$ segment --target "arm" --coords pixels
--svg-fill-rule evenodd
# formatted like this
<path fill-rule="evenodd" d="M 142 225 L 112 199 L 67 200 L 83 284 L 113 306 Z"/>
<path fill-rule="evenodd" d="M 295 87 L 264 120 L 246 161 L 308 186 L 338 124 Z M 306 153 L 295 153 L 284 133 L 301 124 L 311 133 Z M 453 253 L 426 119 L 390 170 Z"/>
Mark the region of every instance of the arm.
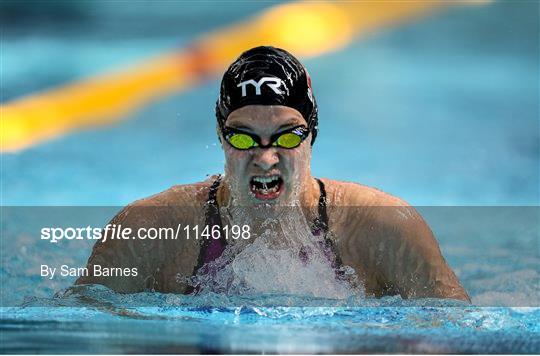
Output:
<path fill-rule="evenodd" d="M 169 293 L 184 293 L 188 288 L 187 284 L 178 281 L 178 277 L 190 277 L 198 261 L 200 249 L 200 242 L 195 239 L 187 239 L 183 229 L 177 230 L 181 226 L 194 226 L 202 223 L 204 218 L 203 207 L 208 195 L 208 189 L 216 177 L 212 176 L 206 181 L 194 184 L 174 186 L 163 192 L 129 205 L 116 215 L 110 223 L 132 229 L 131 238 L 126 240 L 110 239 L 108 235 L 105 242 L 99 241 L 95 244 L 92 254 L 88 261 L 88 267 L 89 275 L 78 279 L 75 284 L 102 284 L 116 291 L 124 293 L 133 293 L 148 290 L 153 290 Z M 92 273 L 94 264 L 106 267 L 137 268 L 137 275 L 126 277 L 108 277 L 98 276 Z M 175 238 L 171 239 L 140 239 L 135 236 L 136 231 L 141 228 L 162 228 L 173 231 Z"/>
<path fill-rule="evenodd" d="M 354 268 L 363 282 L 367 294 L 377 296 L 400 294 L 404 298 L 426 297 L 441 298 L 449 298 L 470 301 L 469 297 L 444 259 L 433 234 L 425 222 L 415 209 L 402 200 L 373 188 L 354 183 L 325 180 L 330 203 L 329 209 L 330 225 L 336 231 L 336 244 L 344 264 Z"/>
<path fill-rule="evenodd" d="M 377 207 L 376 218 L 379 222 L 379 231 L 374 242 L 386 263 L 381 264 L 382 268 L 383 288 L 392 289 L 399 293 L 404 298 L 449 298 L 471 302 L 469 297 L 454 273 L 448 265 L 442 255 L 438 244 L 432 232 L 423 219 L 413 207 L 406 205 L 402 206 Z"/>
<path fill-rule="evenodd" d="M 157 268 L 156 261 L 150 252 L 150 247 L 148 243 L 137 239 L 123 240 L 112 239 L 110 230 L 100 241 L 95 243 L 92 253 L 87 264 L 88 275 L 79 277 L 74 284 L 102 284 L 118 292 L 127 293 L 141 292 L 152 287 L 151 277 Z M 119 226 L 123 228 L 131 228 L 133 232 L 147 221 L 139 209 L 137 209 L 132 206 L 128 206 L 113 218 L 109 224 Z M 122 268 L 136 269 L 136 275 L 132 274 L 129 276 L 120 277 L 116 276 L 101 276 L 94 273 L 94 266 L 101 266 L 101 269 L 115 268 L 119 267 Z"/>

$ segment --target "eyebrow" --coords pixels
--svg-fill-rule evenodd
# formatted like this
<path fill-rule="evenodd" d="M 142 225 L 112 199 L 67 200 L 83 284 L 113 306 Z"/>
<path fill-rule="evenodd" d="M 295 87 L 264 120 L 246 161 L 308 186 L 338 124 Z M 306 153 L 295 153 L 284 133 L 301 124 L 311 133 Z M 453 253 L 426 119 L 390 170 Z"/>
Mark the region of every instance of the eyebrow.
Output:
<path fill-rule="evenodd" d="M 228 125 L 227 125 L 228 127 L 241 130 L 253 132 L 253 129 L 247 126 L 241 125 L 237 125 L 233 123 L 234 124 Z"/>
<path fill-rule="evenodd" d="M 277 128 L 276 132 L 278 132 L 284 129 L 295 126 L 302 125 L 292 121 L 295 119 L 291 118 L 288 122 L 281 125 Z M 237 129 L 242 130 L 248 131 L 254 133 L 254 131 L 251 127 L 243 125 L 237 125 L 233 123 L 229 127 Z"/>
<path fill-rule="evenodd" d="M 289 121 L 289 122 L 282 125 L 278 127 L 277 131 L 280 131 L 286 128 L 292 127 L 294 126 L 298 126 L 299 124 L 293 121 Z M 295 120 L 293 119 L 292 119 L 290 120 Z"/>

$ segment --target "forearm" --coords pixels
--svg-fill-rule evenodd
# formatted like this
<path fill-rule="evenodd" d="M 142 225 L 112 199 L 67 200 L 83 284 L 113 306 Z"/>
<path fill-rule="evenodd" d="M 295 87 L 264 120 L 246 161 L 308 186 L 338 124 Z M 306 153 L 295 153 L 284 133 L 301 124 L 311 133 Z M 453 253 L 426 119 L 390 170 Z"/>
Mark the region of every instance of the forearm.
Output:
<path fill-rule="evenodd" d="M 101 284 L 118 292 L 125 293 L 130 293 L 141 292 L 150 287 L 146 285 L 148 281 L 147 271 L 138 263 L 128 262 L 125 259 L 119 258 L 113 260 L 109 259 L 104 254 L 92 254 L 88 261 L 86 268 L 87 274 L 78 278 L 75 284 Z"/>
<path fill-rule="evenodd" d="M 379 242 L 384 240 L 385 260 L 389 262 L 383 267 L 383 274 L 385 278 L 399 293 L 404 298 L 444 298 L 471 301 L 455 274 L 446 262 L 442 254 L 437 241 L 428 226 L 418 213 L 411 207 L 406 207 L 409 219 L 389 219 L 378 238 Z"/>

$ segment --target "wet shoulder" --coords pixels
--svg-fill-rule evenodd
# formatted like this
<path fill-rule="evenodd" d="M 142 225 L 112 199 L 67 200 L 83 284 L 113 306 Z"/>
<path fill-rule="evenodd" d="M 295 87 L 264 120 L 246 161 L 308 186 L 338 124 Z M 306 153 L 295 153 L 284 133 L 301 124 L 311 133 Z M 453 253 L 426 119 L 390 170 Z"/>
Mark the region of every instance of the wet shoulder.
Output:
<path fill-rule="evenodd" d="M 129 204 L 131 206 L 185 206 L 202 207 L 208 198 L 209 191 L 212 184 L 218 176 L 210 176 L 207 180 L 189 184 L 175 185 L 166 190 L 148 197 L 140 199 Z"/>
<path fill-rule="evenodd" d="M 326 179 L 322 179 L 327 193 L 328 205 L 345 207 L 350 206 L 358 206 L 362 207 L 371 206 L 408 206 L 408 203 L 401 199 L 376 188 L 353 182 L 341 181 Z"/>
<path fill-rule="evenodd" d="M 415 208 L 402 199 L 394 196 L 372 187 L 356 183 L 323 179 L 327 191 L 328 213 L 331 227 L 345 235 L 357 236 L 362 235 L 366 236 L 379 231 L 382 235 L 403 235 L 402 231 L 411 231 L 425 228 L 425 222 Z"/>
<path fill-rule="evenodd" d="M 204 216 L 204 205 L 208 198 L 210 187 L 218 176 L 211 176 L 207 180 L 190 184 L 177 185 L 173 186 L 166 190 L 148 197 L 137 200 L 126 206 L 115 218 L 115 220 L 136 222 L 137 225 L 147 225 L 164 224 L 180 220 L 185 223 L 196 224 L 200 223 L 200 219 Z"/>

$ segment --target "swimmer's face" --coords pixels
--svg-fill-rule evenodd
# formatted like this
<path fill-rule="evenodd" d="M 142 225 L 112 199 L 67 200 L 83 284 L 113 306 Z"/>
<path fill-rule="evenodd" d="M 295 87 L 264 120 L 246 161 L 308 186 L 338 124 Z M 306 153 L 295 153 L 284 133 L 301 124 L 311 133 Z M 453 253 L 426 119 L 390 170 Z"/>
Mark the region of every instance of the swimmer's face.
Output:
<path fill-rule="evenodd" d="M 221 137 L 226 160 L 225 172 L 237 204 L 243 204 L 248 205 L 264 203 L 275 203 L 288 204 L 299 198 L 300 186 L 310 178 L 311 140 L 311 133 L 299 146 L 291 149 L 276 147 L 263 148 L 257 147 L 247 150 L 240 150 L 233 147 Z M 235 128 L 259 136 L 263 145 L 269 145 L 271 136 L 296 126 L 303 125 L 307 127 L 306 121 L 297 110 L 286 106 L 248 105 L 230 113 L 226 121 L 225 127 Z"/>

